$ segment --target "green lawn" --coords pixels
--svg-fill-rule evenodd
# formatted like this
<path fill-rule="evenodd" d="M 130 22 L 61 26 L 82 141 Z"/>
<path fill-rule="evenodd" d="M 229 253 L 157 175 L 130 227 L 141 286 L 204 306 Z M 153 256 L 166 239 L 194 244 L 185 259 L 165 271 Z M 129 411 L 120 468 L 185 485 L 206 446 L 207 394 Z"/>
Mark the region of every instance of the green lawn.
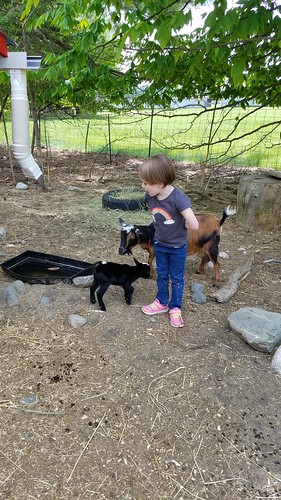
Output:
<path fill-rule="evenodd" d="M 150 111 L 125 115 L 102 113 L 97 116 L 70 118 L 61 120 L 52 118 L 45 119 L 41 124 L 42 142 L 48 144 L 50 148 L 65 149 L 72 149 L 91 152 L 108 151 L 111 143 L 111 152 L 143 157 L 161 152 L 165 152 L 174 159 L 188 161 L 204 161 L 208 159 L 210 165 L 224 164 L 228 163 L 239 166 L 254 166 L 264 168 L 281 168 L 281 109 L 271 108 L 260 109 L 255 107 L 244 110 L 238 107 L 233 110 L 217 110 L 215 115 L 211 109 L 199 116 L 201 109 L 200 107 L 167 112 L 156 110 L 152 121 Z M 151 142 L 149 140 L 152 129 Z"/>

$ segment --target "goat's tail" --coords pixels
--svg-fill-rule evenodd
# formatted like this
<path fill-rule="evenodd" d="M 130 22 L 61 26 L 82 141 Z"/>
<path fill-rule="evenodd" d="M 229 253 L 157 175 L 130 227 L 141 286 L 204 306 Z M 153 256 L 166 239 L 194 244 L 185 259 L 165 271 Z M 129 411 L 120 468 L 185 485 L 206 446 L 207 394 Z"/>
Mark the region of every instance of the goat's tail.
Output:
<path fill-rule="evenodd" d="M 92 266 L 92 272 L 95 272 L 98 265 L 102 263 L 102 261 L 96 261 L 98 262 L 94 262 Z"/>
<path fill-rule="evenodd" d="M 211 234 L 207 236 L 203 236 L 199 238 L 199 245 L 201 248 L 207 243 L 215 237 L 217 233 L 217 230 L 214 230 Z"/>
<path fill-rule="evenodd" d="M 230 205 L 226 207 L 223 212 L 223 215 L 219 223 L 219 227 L 221 227 L 224 223 L 226 219 L 230 216 L 234 215 L 236 213 L 236 209 L 232 207 Z M 199 238 L 199 245 L 201 248 L 207 243 L 211 240 L 217 235 L 218 231 L 216 228 L 214 231 L 207 236 L 203 236 Z"/>
<path fill-rule="evenodd" d="M 219 226 L 222 226 L 227 218 L 228 217 L 234 215 L 236 213 L 236 209 L 233 207 L 231 207 L 230 205 L 226 207 L 223 212 L 223 215 L 220 221 Z"/>

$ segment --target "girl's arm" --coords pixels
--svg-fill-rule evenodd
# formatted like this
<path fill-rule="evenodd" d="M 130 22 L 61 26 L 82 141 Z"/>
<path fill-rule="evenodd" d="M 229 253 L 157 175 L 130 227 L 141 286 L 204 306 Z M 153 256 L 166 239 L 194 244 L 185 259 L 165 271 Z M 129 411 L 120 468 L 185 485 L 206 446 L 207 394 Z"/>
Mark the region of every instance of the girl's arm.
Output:
<path fill-rule="evenodd" d="M 190 229 L 195 230 L 199 228 L 199 224 L 197 219 L 192 209 L 190 207 L 182 212 L 181 213 L 185 220 L 185 225 L 186 229 Z"/>

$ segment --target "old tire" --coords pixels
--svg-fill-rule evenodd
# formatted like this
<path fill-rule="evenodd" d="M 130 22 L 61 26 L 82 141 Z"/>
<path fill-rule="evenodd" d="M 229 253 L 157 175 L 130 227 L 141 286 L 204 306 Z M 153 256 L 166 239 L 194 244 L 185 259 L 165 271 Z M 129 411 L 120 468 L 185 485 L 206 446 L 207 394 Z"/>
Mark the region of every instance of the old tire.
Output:
<path fill-rule="evenodd" d="M 143 190 L 137 189 L 132 190 L 135 192 L 139 192 L 139 197 L 128 199 L 130 198 L 123 198 L 119 196 L 125 191 L 122 189 L 117 189 L 106 192 L 103 196 L 102 199 L 102 204 L 104 208 L 116 210 L 116 209 L 126 211 L 134 211 L 143 209 L 148 207 L 144 200 L 144 195 Z"/>

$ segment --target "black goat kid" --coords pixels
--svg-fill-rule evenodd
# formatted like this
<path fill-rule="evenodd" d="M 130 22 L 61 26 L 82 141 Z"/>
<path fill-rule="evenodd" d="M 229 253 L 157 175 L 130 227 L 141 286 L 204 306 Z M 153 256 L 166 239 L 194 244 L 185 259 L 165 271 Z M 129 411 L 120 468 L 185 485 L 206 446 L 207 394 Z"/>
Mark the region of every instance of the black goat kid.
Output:
<path fill-rule="evenodd" d="M 122 264 L 110 262 L 104 262 L 100 261 L 95 263 L 93 266 L 93 275 L 94 279 L 90 289 L 90 300 L 92 303 L 96 303 L 95 293 L 97 290 L 97 297 L 100 309 L 106 312 L 106 307 L 103 300 L 103 296 L 110 285 L 114 285 L 121 286 L 124 291 L 125 301 L 130 306 L 134 289 L 132 285 L 133 282 L 140 278 L 146 279 L 150 278 L 150 266 L 147 264 L 138 262 L 134 257 L 135 266 L 131 266 L 127 264 Z"/>

